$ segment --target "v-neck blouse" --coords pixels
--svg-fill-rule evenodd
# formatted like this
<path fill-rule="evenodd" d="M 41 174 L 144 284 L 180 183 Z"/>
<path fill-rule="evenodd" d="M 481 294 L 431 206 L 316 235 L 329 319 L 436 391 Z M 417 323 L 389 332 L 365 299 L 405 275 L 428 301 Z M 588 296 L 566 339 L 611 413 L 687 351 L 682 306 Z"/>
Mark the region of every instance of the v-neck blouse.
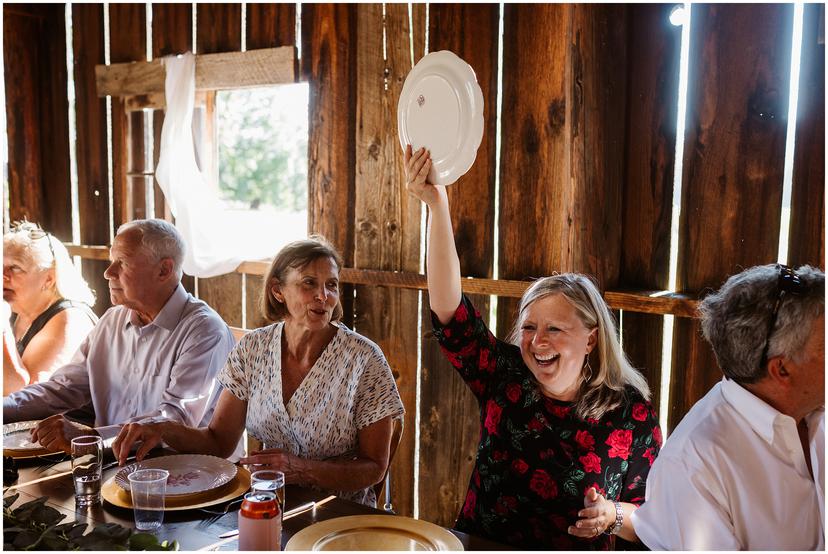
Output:
<path fill-rule="evenodd" d="M 279 448 L 303 458 L 320 460 L 345 454 L 357 454 L 359 430 L 388 416 L 400 417 L 404 410 L 392 373 L 383 353 L 375 343 L 340 324 L 336 333 L 298 387 L 286 405 L 282 402 L 281 339 L 284 321 L 248 332 L 232 352 L 218 377 L 219 382 L 236 397 L 247 402 L 246 428 L 249 434 L 264 443 L 267 448 Z M 376 500 L 371 487 L 355 492 L 332 491 L 339 496 L 366 504 L 373 504 Z"/>

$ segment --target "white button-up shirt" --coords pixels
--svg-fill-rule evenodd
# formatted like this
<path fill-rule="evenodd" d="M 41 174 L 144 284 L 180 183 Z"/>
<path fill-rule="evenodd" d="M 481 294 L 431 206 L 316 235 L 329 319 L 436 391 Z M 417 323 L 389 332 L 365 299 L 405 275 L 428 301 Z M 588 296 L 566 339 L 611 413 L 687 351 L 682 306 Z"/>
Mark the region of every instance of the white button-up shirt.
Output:
<path fill-rule="evenodd" d="M 806 416 L 813 479 L 809 473 L 795 420 L 779 412 L 732 380 L 723 379 L 691 409 L 666 442 L 648 475 L 645 502 L 632 516 L 636 532 L 646 546 L 654 550 L 821 550 L 825 549 L 824 530 L 824 493 L 825 449 L 824 408 Z"/>
<path fill-rule="evenodd" d="M 113 439 L 124 422 L 164 419 L 174 420 L 190 426 L 207 426 L 220 390 L 214 378 L 235 344 L 234 336 L 219 315 L 203 302 L 194 298 L 179 284 L 153 322 L 142 326 L 132 310 L 121 306 L 112 307 L 103 316 L 69 363 L 56 371 L 48 381 L 31 385 L 3 399 L 3 417 L 5 422 L 41 419 L 51 415 L 81 408 L 91 403 L 94 409 L 96 429 L 104 439 Z"/>

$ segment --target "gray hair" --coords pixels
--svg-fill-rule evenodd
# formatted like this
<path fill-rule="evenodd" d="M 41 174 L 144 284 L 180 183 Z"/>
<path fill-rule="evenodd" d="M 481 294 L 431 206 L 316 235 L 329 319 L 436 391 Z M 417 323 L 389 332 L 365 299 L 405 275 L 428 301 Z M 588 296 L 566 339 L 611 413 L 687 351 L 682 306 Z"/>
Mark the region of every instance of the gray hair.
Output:
<path fill-rule="evenodd" d="M 597 369 L 591 379 L 583 381 L 576 401 L 575 412 L 581 419 L 591 418 L 600 419 L 605 413 L 618 407 L 625 401 L 626 387 L 631 386 L 646 400 L 650 399 L 649 387 L 644 376 L 631 366 L 620 345 L 613 317 L 596 285 L 588 276 L 575 273 L 567 273 L 542 278 L 535 281 L 522 296 L 516 321 L 508 339 L 511 343 L 519 346 L 520 331 L 527 307 L 539 299 L 559 293 L 574 307 L 579 318 L 587 329 L 597 329 L 597 346 L 589 356 L 593 358 L 597 350 L 598 361 L 595 365 Z"/>
<path fill-rule="evenodd" d="M 712 347 L 719 365 L 725 376 L 745 385 L 756 382 L 767 376 L 767 368 L 760 366 L 773 308 L 780 291 L 778 287 L 779 269 L 777 264 L 753 267 L 729 278 L 719 291 L 706 297 L 699 306 L 703 334 Z M 796 270 L 804 289 L 801 294 L 786 293 L 781 302 L 769 343 L 768 358 L 780 356 L 799 361 L 810 332 L 812 322 L 824 313 L 825 293 L 824 274 L 821 270 L 805 265 Z"/>
<path fill-rule="evenodd" d="M 181 235 L 174 225 L 164 220 L 158 219 L 141 219 L 131 221 L 123 224 L 118 228 L 117 235 L 130 230 L 137 230 L 140 234 L 142 247 L 146 253 L 158 260 L 165 258 L 172 258 L 174 265 L 173 269 L 180 281 L 183 274 L 182 268 L 185 250 L 185 244 Z"/>

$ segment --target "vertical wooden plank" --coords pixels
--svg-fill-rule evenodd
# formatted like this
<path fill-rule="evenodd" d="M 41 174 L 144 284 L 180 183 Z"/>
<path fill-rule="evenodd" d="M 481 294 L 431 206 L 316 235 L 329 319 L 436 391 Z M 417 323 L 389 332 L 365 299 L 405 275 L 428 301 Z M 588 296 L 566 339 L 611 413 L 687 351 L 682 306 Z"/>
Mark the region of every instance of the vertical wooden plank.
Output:
<path fill-rule="evenodd" d="M 197 4 L 196 26 L 196 51 L 201 54 L 241 50 L 241 3 L 232 4 Z M 242 275 L 233 272 L 225 275 L 197 280 L 198 296 L 212 306 L 223 318 L 228 325 L 241 327 L 242 323 Z M 205 157 L 200 167 L 203 173 L 217 179 L 217 144 L 215 134 L 215 93 L 208 95 L 207 110 L 197 110 L 204 114 L 200 119 L 202 147 L 199 152 Z"/>
<path fill-rule="evenodd" d="M 429 51 L 451 50 L 472 66 L 483 93 L 484 103 L 484 135 L 474 164 L 468 173 L 447 189 L 451 207 L 454 230 L 463 276 L 490 278 L 493 272 L 494 228 L 494 203 L 496 152 L 497 65 L 499 8 L 497 4 L 431 4 L 429 16 Z M 421 499 L 419 517 L 444 526 L 452 526 L 463 504 L 474 463 L 479 435 L 479 408 L 473 395 L 444 357 L 434 339 L 430 337 L 423 342 L 423 357 L 421 385 L 421 429 L 419 494 Z M 487 316 L 489 309 L 488 296 L 475 295 L 470 298 L 477 309 Z M 424 307 L 423 328 L 431 328 L 430 309 Z"/>
<path fill-rule="evenodd" d="M 420 206 L 405 191 L 402 154 L 397 137 L 396 108 L 404 79 L 411 67 L 410 40 L 407 6 L 402 4 L 387 4 L 384 22 L 382 4 L 363 4 L 358 7 L 357 33 L 356 136 L 355 218 L 356 222 L 354 264 L 358 268 L 418 272 L 419 266 Z M 416 394 L 418 328 L 417 324 L 418 292 L 393 288 L 357 286 L 354 304 L 354 329 L 376 342 L 384 352 L 393 371 L 406 411 L 406 431 L 396 452 L 390 474 L 393 505 L 399 515 L 413 516 L 414 480 L 414 418 L 417 409 Z M 383 59 L 383 28 L 385 24 L 387 59 Z"/>
<path fill-rule="evenodd" d="M 571 99 L 571 135 L 569 203 L 572 216 L 565 229 L 568 270 L 587 273 L 595 277 L 602 290 L 616 287 L 620 270 L 622 193 L 625 167 L 624 160 L 626 91 L 627 87 L 627 39 L 626 6 L 617 4 L 574 4 L 572 15 L 572 30 L 569 38 L 572 82 L 568 83 Z"/>
<path fill-rule="evenodd" d="M 246 3 L 246 46 L 247 50 L 295 45 L 296 39 L 296 4 L 280 3 Z"/>
<path fill-rule="evenodd" d="M 40 147 L 41 137 L 39 131 L 40 114 L 37 100 L 42 89 L 37 68 L 41 58 L 40 42 L 35 39 L 41 34 L 44 19 L 44 15 L 5 4 L 3 10 L 4 69 L 6 81 L 5 89 L 8 144 L 8 190 L 11 221 L 25 219 L 38 222 L 42 221 L 45 214 L 43 192 L 41 181 L 42 169 L 40 157 Z"/>
<path fill-rule="evenodd" d="M 76 99 L 77 157 L 78 190 L 81 243 L 99 245 L 110 243 L 110 220 L 107 156 L 106 106 L 105 99 L 97 97 L 94 66 L 104 62 L 103 6 L 99 4 L 72 4 L 75 95 Z M 87 281 L 97 294 L 95 310 L 99 315 L 110 306 L 107 282 L 103 275 L 107 262 L 94 260 L 83 260 L 82 271 Z"/>
<path fill-rule="evenodd" d="M 824 4 L 804 4 L 803 37 L 794 158 L 793 185 L 791 203 L 791 223 L 789 239 L 788 263 L 795 267 L 806 264 L 825 268 L 825 86 Z"/>
<path fill-rule="evenodd" d="M 199 54 L 237 51 L 241 51 L 241 3 L 206 4 L 198 3 L 197 7 L 196 22 L 196 50 Z"/>
<path fill-rule="evenodd" d="M 503 113 L 510 115 L 502 121 L 500 216 L 500 276 L 509 279 L 528 279 L 563 271 L 577 271 L 595 275 L 601 288 L 614 287 L 618 278 L 620 258 L 621 191 L 623 180 L 623 152 L 626 79 L 625 7 L 619 5 L 505 5 Z M 509 329 L 515 317 L 517 302 L 499 300 L 498 329 Z M 519 221 L 533 224 L 514 225 Z"/>
<path fill-rule="evenodd" d="M 772 262 L 776 260 L 781 203 L 790 63 L 790 34 L 793 6 L 780 4 L 746 5 L 694 4 L 692 14 L 686 139 L 685 143 L 677 286 L 681 290 L 716 289 L 731 275 L 753 265 Z M 688 409 L 722 377 L 712 352 L 700 334 L 697 320 L 678 319 L 675 328 L 669 426 L 673 429 Z"/>
<path fill-rule="evenodd" d="M 505 4 L 504 11 L 502 113 L 510 115 L 501 120 L 501 151 L 499 241 L 499 278 L 518 280 L 536 278 L 557 271 L 569 270 L 565 257 L 566 222 L 573 217 L 568 200 L 571 110 L 567 83 L 570 75 L 568 49 L 568 34 L 571 28 L 571 7 L 564 5 L 519 5 Z M 518 302 L 512 299 L 499 298 L 497 329 L 503 337 L 515 320 Z M 515 222 L 532 222 L 518 226 Z"/>
<path fill-rule="evenodd" d="M 114 228 L 127 221 L 146 217 L 144 178 L 128 178 L 129 173 L 142 172 L 146 169 L 143 162 L 144 142 L 143 116 L 141 112 L 125 113 L 123 98 L 112 98 L 112 109 L 113 207 L 114 207 L 113 220 Z M 116 63 L 146 60 L 146 4 L 136 4 L 114 3 L 109 5 L 110 45 L 110 63 Z"/>
<path fill-rule="evenodd" d="M 674 6 L 662 4 L 638 4 L 629 6 L 629 29 L 627 119 L 626 159 L 627 163 L 622 232 L 621 273 L 621 287 L 648 290 L 666 290 L 669 285 L 670 234 L 673 188 L 681 34 L 681 28 L 669 24 L 669 15 Z M 648 380 L 654 406 L 658 406 L 661 372 L 663 317 L 624 311 L 623 316 L 623 346 L 634 367 L 639 368 Z"/>
<path fill-rule="evenodd" d="M 12 221 L 25 218 L 40 223 L 46 229 L 62 240 L 71 240 L 71 200 L 64 6 L 59 4 L 19 5 L 4 4 L 3 13 L 4 62 L 6 82 L 6 104 L 8 148 L 8 192 L 10 216 Z M 42 37 L 51 37 L 45 42 Z"/>
<path fill-rule="evenodd" d="M 356 35 L 356 6 L 339 4 L 304 4 L 302 15 L 302 76 L 309 84 L 309 107 L 308 180 L 309 196 L 308 223 L 310 232 L 322 234 L 341 252 L 346 266 L 352 266 L 354 258 L 354 194 L 355 152 L 347 137 L 355 137 L 355 113 L 356 45 L 353 39 Z M 343 287 L 342 301 L 345 312 L 343 323 L 353 326 L 353 288 Z"/>
<path fill-rule="evenodd" d="M 192 3 L 152 3 L 152 41 L 153 59 L 173 54 L 180 54 L 192 50 L 192 25 L 193 7 Z"/>
<path fill-rule="evenodd" d="M 254 329 L 270 324 L 264 318 L 261 312 L 260 304 L 264 278 L 257 275 L 244 275 L 245 285 L 246 290 L 244 299 L 246 308 L 246 317 L 245 328 L 250 329 Z"/>
<path fill-rule="evenodd" d="M 35 42 L 42 42 L 41 37 L 50 38 L 43 48 L 38 68 L 43 88 L 39 96 L 40 110 L 41 159 L 43 168 L 47 169 L 41 176 L 45 212 L 40 219 L 45 228 L 62 240 L 69 241 L 72 237 L 71 185 L 70 172 L 68 103 L 67 86 L 65 4 L 45 4 L 40 6 L 44 10 L 43 33 Z M 30 42 L 26 48 L 32 48 Z"/>
<path fill-rule="evenodd" d="M 154 59 L 169 55 L 182 53 L 192 50 L 192 25 L 193 3 L 152 3 L 152 55 Z M 163 110 L 155 110 L 152 115 L 153 121 L 153 139 L 154 143 L 153 162 L 153 168 L 157 166 L 160 153 L 159 148 L 164 116 Z M 154 209 L 155 217 L 172 220 L 161 189 L 155 181 L 153 187 L 155 204 Z M 194 293 L 194 277 L 185 275 L 182 281 L 189 292 Z"/>

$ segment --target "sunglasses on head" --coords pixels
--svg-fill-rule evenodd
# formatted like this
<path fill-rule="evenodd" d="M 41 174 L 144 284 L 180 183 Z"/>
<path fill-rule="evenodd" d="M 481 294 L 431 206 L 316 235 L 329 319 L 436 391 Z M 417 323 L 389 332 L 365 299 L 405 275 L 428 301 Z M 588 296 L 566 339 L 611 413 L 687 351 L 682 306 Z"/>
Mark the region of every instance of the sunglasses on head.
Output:
<path fill-rule="evenodd" d="M 800 294 L 805 291 L 805 286 L 796 272 L 788 266 L 781 264 L 777 264 L 778 272 L 777 285 L 776 283 L 777 293 L 770 319 L 760 363 L 760 368 L 764 367 L 767 362 L 767 358 L 769 347 L 769 342 L 772 336 L 781 304 L 786 294 Z"/>
<path fill-rule="evenodd" d="M 13 233 L 27 233 L 31 240 L 38 240 L 45 237 L 53 260 L 57 260 L 55 254 L 51 240 L 51 235 L 40 227 L 38 224 L 26 221 L 18 222 L 13 225 L 10 231 Z"/>

